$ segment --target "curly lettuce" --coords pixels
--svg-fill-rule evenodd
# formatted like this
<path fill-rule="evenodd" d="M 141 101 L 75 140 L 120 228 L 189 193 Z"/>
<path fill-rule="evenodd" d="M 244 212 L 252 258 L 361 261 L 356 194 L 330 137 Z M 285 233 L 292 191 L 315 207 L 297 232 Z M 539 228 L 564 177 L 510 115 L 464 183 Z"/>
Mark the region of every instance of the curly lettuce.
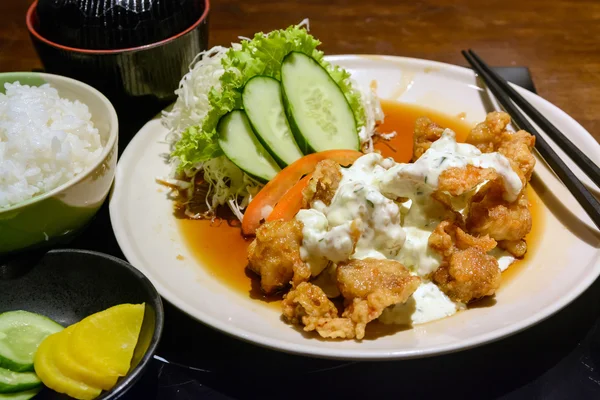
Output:
<path fill-rule="evenodd" d="M 306 29 L 298 25 L 264 34 L 259 32 L 250 40 L 245 40 L 227 50 L 220 60 L 222 71 L 217 83 L 206 93 L 209 107 L 200 123 L 188 127 L 181 134 L 175 145 L 171 156 L 177 159 L 179 172 L 197 167 L 201 163 L 223 155 L 218 143 L 217 125 L 220 118 L 231 110 L 242 107 L 242 91 L 245 84 L 249 79 L 257 75 L 265 75 L 280 80 L 282 62 L 286 55 L 293 51 L 300 52 L 312 57 L 322 65 L 342 90 L 353 111 L 358 132 L 365 126 L 365 111 L 361 98 L 361 93 L 353 86 L 348 72 L 325 61 L 323 52 L 317 49 L 321 42 L 308 33 Z"/>

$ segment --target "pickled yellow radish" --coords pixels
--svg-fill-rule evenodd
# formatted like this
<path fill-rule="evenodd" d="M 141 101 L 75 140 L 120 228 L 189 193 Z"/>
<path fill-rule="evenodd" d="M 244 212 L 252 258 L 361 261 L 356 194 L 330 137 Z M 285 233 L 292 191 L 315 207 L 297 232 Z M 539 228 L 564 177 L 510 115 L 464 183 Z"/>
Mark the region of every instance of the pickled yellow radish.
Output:
<path fill-rule="evenodd" d="M 55 363 L 61 373 L 71 378 L 91 386 L 107 390 L 111 389 L 116 383 L 119 376 L 116 374 L 110 374 L 102 373 L 78 362 L 71 352 L 71 340 L 73 332 L 77 325 L 77 323 L 67 328 L 58 335 L 56 341 L 56 346 L 54 350 L 55 354 Z"/>
<path fill-rule="evenodd" d="M 144 304 L 121 304 L 87 317 L 75 325 L 70 340 L 70 352 L 79 363 L 102 374 L 125 376 L 130 368 L 131 361 L 141 328 L 145 308 Z"/>
<path fill-rule="evenodd" d="M 55 362 L 57 343 L 60 338 L 58 336 L 61 332 L 49 336 L 40 344 L 35 355 L 34 362 L 35 372 L 45 385 L 57 392 L 66 394 L 71 397 L 81 400 L 90 400 L 95 398 L 100 395 L 102 389 L 91 386 L 66 376 L 58 369 Z"/>

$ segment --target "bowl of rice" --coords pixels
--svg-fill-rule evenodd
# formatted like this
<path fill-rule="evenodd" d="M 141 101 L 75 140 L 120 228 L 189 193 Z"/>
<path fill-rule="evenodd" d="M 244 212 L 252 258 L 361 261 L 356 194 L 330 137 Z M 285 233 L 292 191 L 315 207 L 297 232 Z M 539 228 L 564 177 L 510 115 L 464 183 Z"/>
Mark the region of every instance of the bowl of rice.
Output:
<path fill-rule="evenodd" d="M 114 177 L 118 150 L 118 122 L 115 110 L 106 97 L 94 88 L 76 80 L 51 74 L 27 72 L 0 73 L 0 255 L 46 246 L 69 239 L 86 225 L 99 209 L 109 192 Z"/>

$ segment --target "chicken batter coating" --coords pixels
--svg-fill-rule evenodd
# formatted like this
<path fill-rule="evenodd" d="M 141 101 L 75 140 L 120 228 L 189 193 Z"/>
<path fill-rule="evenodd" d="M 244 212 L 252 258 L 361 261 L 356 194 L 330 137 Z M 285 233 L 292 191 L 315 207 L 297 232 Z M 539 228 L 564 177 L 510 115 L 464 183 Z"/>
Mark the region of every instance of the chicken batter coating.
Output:
<path fill-rule="evenodd" d="M 342 175 L 339 164 L 331 160 L 323 160 L 317 164 L 313 175 L 308 184 L 303 191 L 303 208 L 309 208 L 313 202 L 318 200 L 322 201 L 325 205 L 329 206 L 333 198 L 342 178 Z"/>
<path fill-rule="evenodd" d="M 444 293 L 453 300 L 464 303 L 468 303 L 479 298 L 493 295 L 500 285 L 501 275 L 497 260 L 476 247 L 472 247 L 467 249 L 454 252 L 451 256 L 447 264 L 443 265 L 434 272 L 432 276 L 433 280 Z"/>
<path fill-rule="evenodd" d="M 447 258 L 457 250 L 463 250 L 472 247 L 476 247 L 485 252 L 489 252 L 497 245 L 496 241 L 488 236 L 478 237 L 473 236 L 467 233 L 451 221 L 442 221 L 435 229 L 429 237 L 428 245 L 442 255 Z"/>
<path fill-rule="evenodd" d="M 487 114 L 485 121 L 476 125 L 469 134 L 466 139 L 466 143 L 472 144 L 484 153 L 489 153 L 494 151 L 501 145 L 503 133 L 511 120 L 510 116 L 504 112 L 491 112 Z"/>
<path fill-rule="evenodd" d="M 465 303 L 487 296 L 493 295 L 500 284 L 501 272 L 497 260 L 486 253 L 496 247 L 496 241 L 487 236 L 477 237 L 470 235 L 449 221 L 443 221 L 436 228 L 429 238 L 429 246 L 441 254 L 444 258 L 442 264 L 432 275 L 432 279 L 444 293 L 454 301 Z"/>
<path fill-rule="evenodd" d="M 526 234 L 530 232 L 532 225 L 532 219 L 528 201 L 525 192 L 521 193 L 515 202 L 509 203 L 504 200 L 502 194 L 502 189 L 497 185 L 491 184 L 489 190 L 483 190 L 474 197 L 470 207 L 470 212 L 466 222 L 468 231 L 480 235 L 488 235 L 498 241 L 516 241 L 524 238 Z"/>
<path fill-rule="evenodd" d="M 421 281 L 419 277 L 411 275 L 408 270 L 399 261 L 366 258 L 362 260 L 352 260 L 338 265 L 337 272 L 338 287 L 346 301 L 347 305 L 342 316 L 350 319 L 355 325 L 356 338 L 361 340 L 364 336 L 366 325 L 380 316 L 384 309 L 392 305 L 405 303 L 418 287 Z"/>
<path fill-rule="evenodd" d="M 504 112 L 491 112 L 486 116 L 486 120 L 475 127 L 468 135 L 466 142 L 475 146 L 484 153 L 488 153 L 496 151 L 503 155 L 510 160 L 514 170 L 521 176 L 524 184 L 530 180 L 535 164 L 535 158 L 531 152 L 535 144 L 535 137 L 527 132 L 522 130 L 515 132 L 510 132 L 506 131 L 506 127 L 510 122 L 510 116 Z"/>
<path fill-rule="evenodd" d="M 286 320 L 293 324 L 304 325 L 304 331 L 317 331 L 323 338 L 336 338 L 351 339 L 355 337 L 355 332 L 354 325 L 349 318 L 338 318 L 338 311 L 334 304 L 330 301 L 322 290 L 317 286 L 307 282 L 302 282 L 285 296 L 282 303 L 283 309 L 283 315 Z"/>
<path fill-rule="evenodd" d="M 413 142 L 413 151 L 412 162 L 416 161 L 419 158 L 430 148 L 432 143 L 441 137 L 444 129 L 435 123 L 427 117 L 421 117 L 416 120 L 415 124 Z"/>
<path fill-rule="evenodd" d="M 527 244 L 525 240 L 521 239 L 519 240 L 515 240 L 511 241 L 507 240 L 499 241 L 497 246 L 507 251 L 512 255 L 517 258 L 522 258 L 527 251 Z"/>
<path fill-rule="evenodd" d="M 502 154 L 510 160 L 514 170 L 521 176 L 524 178 L 526 184 L 530 179 L 535 165 L 535 158 L 532 152 L 532 150 L 535 144 L 535 137 L 527 132 L 522 130 L 514 133 L 504 132 L 502 136 L 502 141 L 497 150 L 501 154 Z"/>
<path fill-rule="evenodd" d="M 438 184 L 438 191 L 446 192 L 453 196 L 460 196 L 474 189 L 480 184 L 486 181 L 494 180 L 499 178 L 497 172 L 492 168 L 481 168 L 470 165 L 468 165 L 464 168 L 453 167 L 445 170 L 440 174 Z"/>
<path fill-rule="evenodd" d="M 302 223 L 296 220 L 286 221 L 276 220 L 264 224 L 256 230 L 256 238 L 248 248 L 248 254 L 249 268 L 261 277 L 261 289 L 268 295 L 282 289 L 292 281 L 295 286 L 309 279 L 311 274 L 309 266 L 301 260 L 300 249 L 302 241 Z"/>

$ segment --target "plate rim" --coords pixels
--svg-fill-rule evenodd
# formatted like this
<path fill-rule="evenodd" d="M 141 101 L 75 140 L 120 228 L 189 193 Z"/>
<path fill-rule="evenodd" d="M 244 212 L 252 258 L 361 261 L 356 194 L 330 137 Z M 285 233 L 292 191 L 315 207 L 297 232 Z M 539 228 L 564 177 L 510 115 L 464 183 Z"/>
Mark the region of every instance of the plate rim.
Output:
<path fill-rule="evenodd" d="M 142 145 L 140 132 L 151 128 L 151 123 L 161 123 L 154 119 L 147 122 L 133 138 L 124 151 L 117 166 L 114 187 L 110 197 L 109 211 L 114 233 L 124 255 L 131 264 L 142 271 L 151 281 L 161 295 L 169 302 L 195 320 L 209 327 L 252 344 L 286 353 L 328 359 L 375 361 L 422 358 L 451 353 L 474 348 L 516 334 L 545 320 L 564 308 L 585 292 L 600 275 L 600 270 L 588 275 L 569 291 L 567 295 L 520 321 L 498 329 L 469 338 L 468 343 L 462 340 L 447 344 L 434 346 L 426 349 L 400 349 L 393 351 L 378 349 L 337 349 L 329 347 L 320 348 L 306 344 L 298 344 L 250 332 L 245 329 L 232 325 L 206 314 L 199 310 L 190 306 L 175 293 L 165 288 L 162 283 L 151 278 L 132 248 L 132 244 L 127 235 L 117 228 L 122 224 L 118 222 L 122 217 L 113 200 L 113 196 L 117 191 L 121 181 L 118 177 L 122 174 L 123 160 L 135 161 L 135 157 L 133 148 Z M 333 62 L 362 60 L 385 61 L 410 64 L 422 67 L 438 67 L 442 70 L 451 71 L 461 74 L 475 74 L 470 68 L 430 60 L 407 57 L 384 55 L 361 55 L 345 54 L 326 56 L 327 60 Z M 583 130 L 588 138 L 597 143 L 593 136 L 572 117 L 549 101 L 534 93 L 518 86 L 512 85 L 519 92 L 535 96 L 537 100 L 557 110 L 564 117 Z M 600 263 L 592 260 L 592 266 Z"/>

